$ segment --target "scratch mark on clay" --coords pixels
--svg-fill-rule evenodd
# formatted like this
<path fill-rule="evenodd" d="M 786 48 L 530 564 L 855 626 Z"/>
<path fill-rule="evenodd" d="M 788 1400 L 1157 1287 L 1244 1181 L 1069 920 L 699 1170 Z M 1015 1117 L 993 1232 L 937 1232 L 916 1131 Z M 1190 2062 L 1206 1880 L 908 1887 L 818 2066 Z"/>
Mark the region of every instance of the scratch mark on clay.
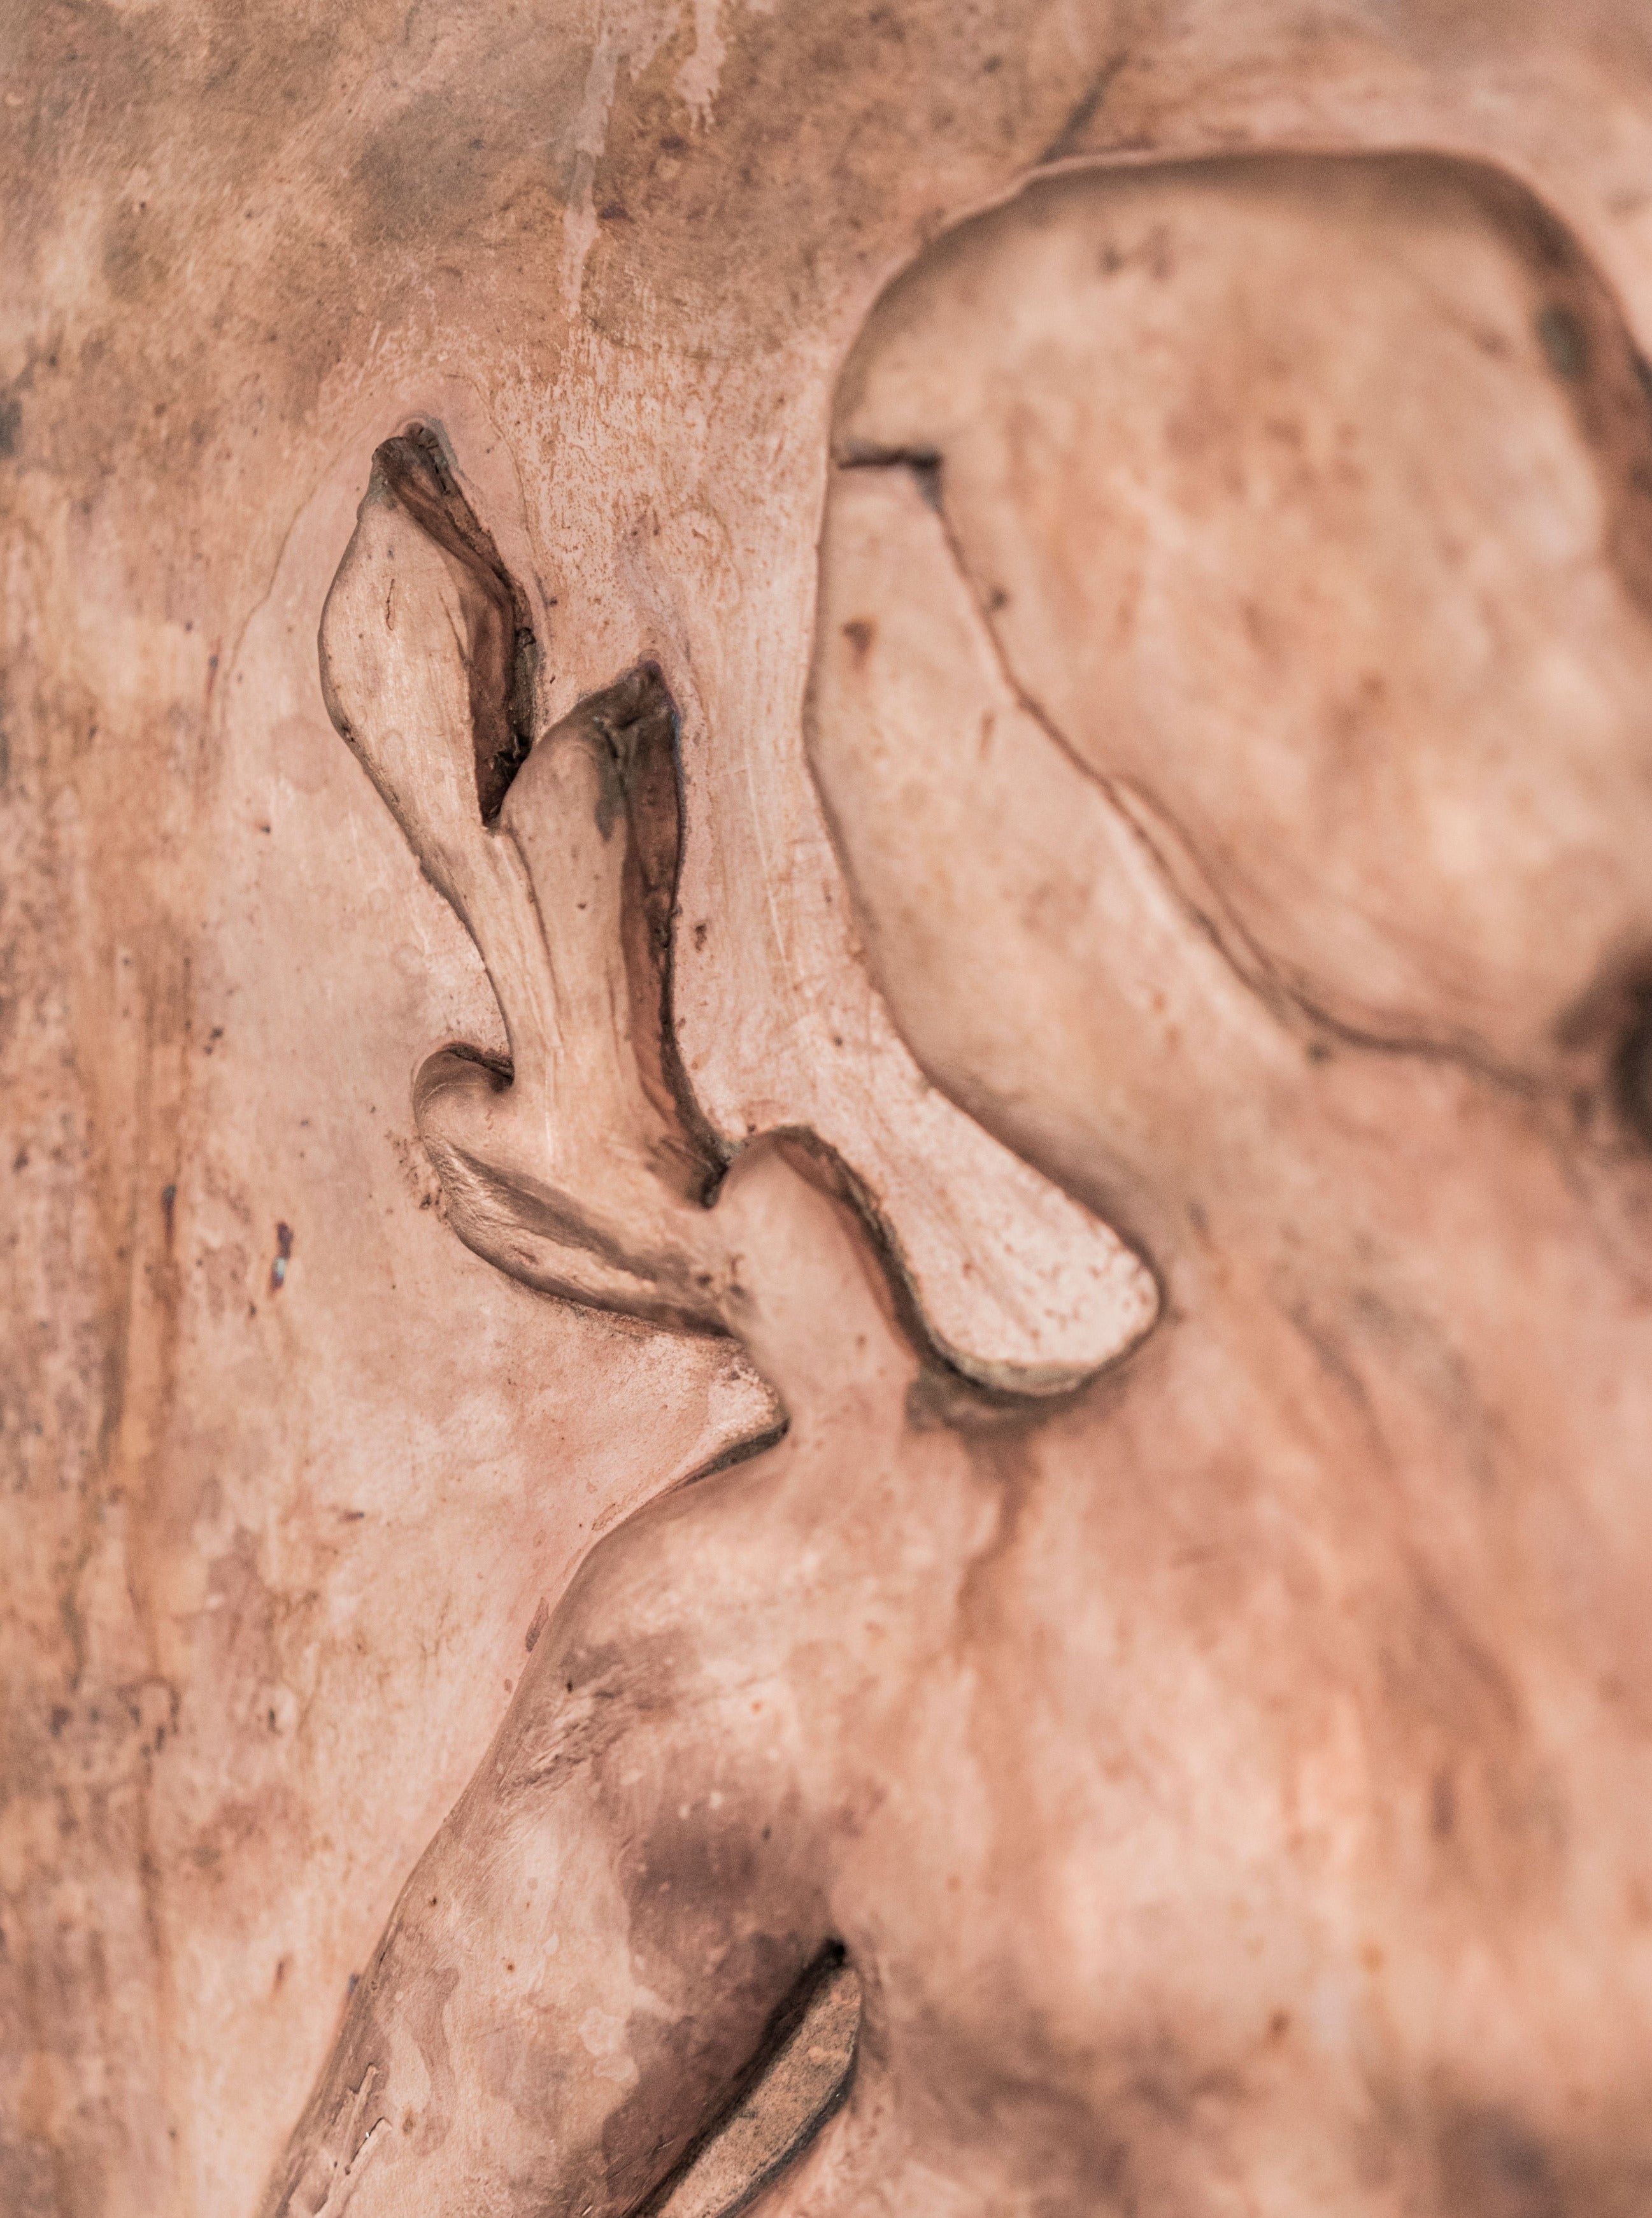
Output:
<path fill-rule="evenodd" d="M 619 66 L 623 62 L 634 83 L 671 35 L 672 10 L 660 9 L 640 20 L 642 10 L 621 29 L 604 27 L 593 46 L 571 139 L 572 156 L 563 218 L 564 245 L 561 276 L 563 302 L 571 314 L 579 314 L 586 261 L 601 225 L 594 195 L 597 169 L 604 152 Z M 695 51 L 679 73 L 675 88 L 701 123 L 707 120 L 718 87 L 726 50 L 719 23 L 721 0 L 694 0 Z"/>
<path fill-rule="evenodd" d="M 620 57 L 620 46 L 606 28 L 593 49 L 572 136 L 574 154 L 567 201 L 564 210 L 563 300 L 570 314 L 579 313 L 586 259 L 599 227 L 593 193 L 597 163 L 603 151 Z"/>
<path fill-rule="evenodd" d="M 673 88 L 692 112 L 697 126 L 708 122 L 719 86 L 727 50 L 720 23 L 721 0 L 693 0 L 695 48 L 673 80 Z"/>
<path fill-rule="evenodd" d="M 1111 55 L 1081 95 L 1061 129 L 1039 157 L 1040 166 L 1068 158 L 1086 149 L 1086 134 L 1104 105 L 1113 84 L 1131 59 L 1128 49 L 1120 50 Z"/>

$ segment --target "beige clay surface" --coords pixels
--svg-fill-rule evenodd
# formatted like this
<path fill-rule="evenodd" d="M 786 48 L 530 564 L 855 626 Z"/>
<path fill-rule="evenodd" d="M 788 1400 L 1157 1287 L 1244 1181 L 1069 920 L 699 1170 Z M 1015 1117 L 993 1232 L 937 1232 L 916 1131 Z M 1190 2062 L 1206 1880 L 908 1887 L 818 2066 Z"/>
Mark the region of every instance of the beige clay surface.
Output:
<path fill-rule="evenodd" d="M 84 2218 L 220 2214 L 1281 2213 L 1525 2218 L 1652 2210 L 1652 1642 L 1644 1446 L 1652 1392 L 1652 45 L 1632 8 L 793 6 L 207 11 L 30 8 L 7 28 L 0 437 L 5 506 L 6 1713 L 0 1844 L 0 2209 Z"/>

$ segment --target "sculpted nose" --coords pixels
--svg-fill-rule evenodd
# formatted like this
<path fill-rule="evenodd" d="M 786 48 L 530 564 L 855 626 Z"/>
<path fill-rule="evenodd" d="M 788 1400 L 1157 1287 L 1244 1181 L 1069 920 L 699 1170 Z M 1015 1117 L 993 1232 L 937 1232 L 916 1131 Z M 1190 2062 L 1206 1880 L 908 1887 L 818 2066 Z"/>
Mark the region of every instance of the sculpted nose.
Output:
<path fill-rule="evenodd" d="M 895 462 L 839 470 L 828 504 L 810 719 L 810 751 L 883 992 L 925 1071 L 984 1124 L 1092 1206 L 1139 1226 L 1165 1200 L 1262 1175 L 1301 1097 L 1315 1043 L 1239 929 L 1139 797 L 1080 764 L 1013 685 L 950 537 L 930 473 Z"/>

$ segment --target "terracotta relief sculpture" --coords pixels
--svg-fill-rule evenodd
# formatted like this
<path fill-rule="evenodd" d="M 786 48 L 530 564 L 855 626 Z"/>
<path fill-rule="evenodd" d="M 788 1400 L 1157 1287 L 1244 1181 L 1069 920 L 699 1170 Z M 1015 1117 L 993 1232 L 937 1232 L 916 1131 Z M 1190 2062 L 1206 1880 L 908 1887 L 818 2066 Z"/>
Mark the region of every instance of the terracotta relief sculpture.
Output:
<path fill-rule="evenodd" d="M 811 747 L 891 1008 L 945 1091 L 1140 1243 L 1166 1289 L 1160 1334 L 1101 1388 L 970 1390 L 819 1146 L 751 1142 L 727 1170 L 677 1060 L 667 996 L 678 852 L 674 712 L 663 672 L 642 665 L 535 737 L 523 603 L 426 426 L 384 446 L 320 631 L 330 711 L 483 952 L 508 1025 L 510 1064 L 450 1049 L 418 1075 L 419 1131 L 466 1244 L 542 1291 L 739 1342 L 776 1396 L 776 1418 L 604 1541 L 547 1626 L 482 1769 L 411 1875 L 274 2190 L 272 2211 L 733 2209 L 779 2174 L 779 2207 L 999 2210 L 1208 2208 L 1638 2209 L 1652 2182 L 1640 2097 L 1652 1989 L 1631 1947 L 1645 1787 L 1617 1667 L 1642 1645 L 1639 1559 L 1576 1585 L 1595 1519 L 1633 1529 L 1647 1333 L 1633 1227 L 1641 1205 L 1645 681 L 1652 405 L 1612 300 L 1552 219 L 1494 174 L 1409 158 L 1218 164 L 1040 185 L 925 257 L 880 308 L 844 382 L 821 558 Z M 1494 473 L 1506 530 L 1470 567 L 1468 533 Z M 1120 1299 L 1121 1354 L 1153 1321 L 1138 1294 Z"/>
<path fill-rule="evenodd" d="M 1568 43 L 1417 10 L 1351 30 L 1322 13 L 939 25 L 936 9 L 771 15 L 726 2 L 678 22 L 399 28 L 343 199 L 387 165 L 455 344 L 394 354 L 354 307 L 325 450 L 260 463 L 291 495 L 210 610 L 202 836 L 144 828 L 178 892 L 180 1081 L 168 1094 L 154 915 L 140 993 L 29 1001 L 47 1104 L 135 995 L 148 1042 L 133 1159 L 151 1214 L 109 1217 L 128 1289 L 96 1487 L 55 1539 L 38 1477 L 21 1493 L 15 1688 L 62 1685 L 14 1741 L 0 1849 L 0 2204 L 32 2218 L 835 2216 L 1632 2218 L 1652 2213 L 1652 378 L 1648 362 L 1652 56 L 1612 10 Z M 73 425 L 35 400 L 22 383 L 17 635 L 31 732 L 58 729 Z M 22 771 L 31 901 L 114 900 L 46 740 Z M 546 56 L 533 114 L 559 115 L 556 266 L 510 267 L 547 228 L 515 76 Z M 130 705 L 193 663 L 194 618 L 170 616 L 97 683 Z M 514 117 L 482 201 L 431 182 Z M 455 87 L 484 86 L 487 121 L 449 129 Z M 121 605 L 88 526 L 84 592 Z"/>

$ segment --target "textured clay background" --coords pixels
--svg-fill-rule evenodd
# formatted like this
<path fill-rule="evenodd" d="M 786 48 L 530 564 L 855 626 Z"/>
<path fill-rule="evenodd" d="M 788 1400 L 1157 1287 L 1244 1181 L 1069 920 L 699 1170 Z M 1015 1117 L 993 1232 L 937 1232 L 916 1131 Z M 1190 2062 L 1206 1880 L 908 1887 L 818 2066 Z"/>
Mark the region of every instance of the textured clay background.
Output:
<path fill-rule="evenodd" d="M 8 12 L 0 121 L 0 510 L 4 513 L 0 886 L 5 1736 L 0 1824 L 0 2208 L 19 2218 L 186 2218 L 249 2208 L 397 1888 L 500 1715 L 535 1618 L 597 1533 L 737 1432 L 752 1399 L 718 1355 L 538 1300 L 480 1264 L 443 1229 L 411 1134 L 409 1075 L 440 1038 L 498 1033 L 480 963 L 325 720 L 314 678 L 314 628 L 377 439 L 418 413 L 442 421 L 539 615 L 557 712 L 646 651 L 659 654 L 684 704 L 690 808 L 684 1045 L 721 1121 L 834 1116 L 860 1080 L 829 1058 L 880 1026 L 834 901 L 797 742 L 834 376 L 878 290 L 939 226 L 1004 195 L 1039 164 L 1245 146 L 1427 144 L 1491 156 L 1531 180 L 1610 270 L 1644 334 L 1652 313 L 1652 32 L 1634 3 L 1102 4 L 1102 0 L 617 0 L 615 5 L 37 4 Z"/>

